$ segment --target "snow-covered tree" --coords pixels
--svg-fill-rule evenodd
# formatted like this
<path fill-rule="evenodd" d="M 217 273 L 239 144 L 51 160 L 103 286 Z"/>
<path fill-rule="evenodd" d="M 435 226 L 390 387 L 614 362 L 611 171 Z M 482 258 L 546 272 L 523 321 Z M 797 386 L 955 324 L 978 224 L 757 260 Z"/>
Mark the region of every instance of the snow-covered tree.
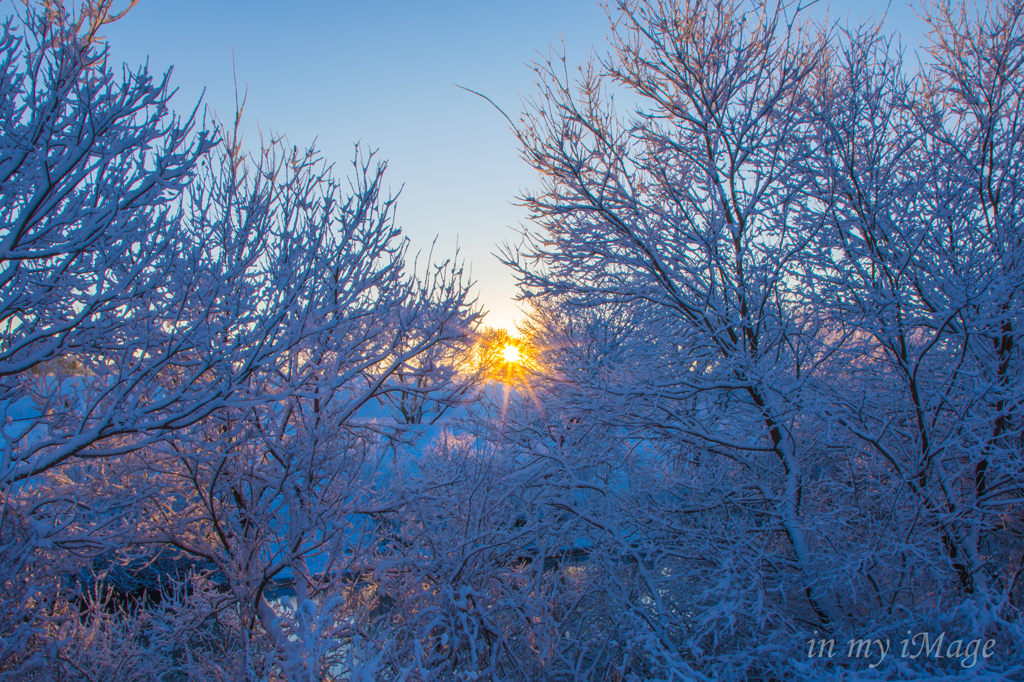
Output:
<path fill-rule="evenodd" d="M 315 330 L 315 334 L 297 335 L 286 353 L 277 353 L 274 365 L 253 374 L 236 405 L 217 411 L 199 427 L 179 431 L 161 445 L 148 448 L 141 463 L 158 473 L 162 493 L 146 502 L 147 529 L 135 541 L 173 546 L 216 566 L 215 573 L 238 610 L 239 666 L 263 651 L 265 672 L 280 664 L 288 679 L 319 679 L 345 655 L 340 643 L 357 631 L 351 621 L 363 606 L 356 596 L 374 548 L 370 516 L 391 505 L 383 476 L 394 467 L 395 448 L 385 436 L 389 425 L 364 416 L 373 399 L 404 388 L 398 373 L 432 350 L 464 343 L 472 317 L 458 266 L 435 266 L 425 279 L 404 272 L 405 243 L 391 217 L 393 201 L 379 198 L 383 166 L 357 160 L 353 193 L 342 201 L 338 185 L 313 157 L 273 156 L 282 143 L 265 150 L 260 163 L 239 178 L 246 165 L 226 154 L 212 176 L 203 171 L 197 178 L 188 223 L 213 251 L 234 243 L 248 244 L 249 262 L 231 264 L 236 270 L 212 275 L 212 283 L 245 282 L 254 297 L 240 309 L 258 311 L 252 322 L 276 316 L 279 324 Z M 453 385 L 448 368 L 439 363 L 423 375 L 432 382 L 419 393 L 425 401 Z M 283 577 L 294 585 L 296 609 L 289 617 L 273 605 L 272 589 Z M 239 305 L 235 288 L 228 285 L 225 303 Z M 247 324 L 232 313 L 231 324 Z M 126 459 L 130 471 L 139 466 Z"/>
<path fill-rule="evenodd" d="M 609 53 L 570 75 L 564 58 L 538 65 L 540 92 L 516 127 L 524 157 L 540 173 L 542 188 L 523 198 L 535 221 L 522 246 L 505 252 L 528 297 L 542 302 L 541 364 L 551 377 L 541 413 L 519 425 L 515 450 L 554 462 L 545 433 L 560 424 L 603 424 L 636 448 L 639 469 L 607 494 L 617 511 L 577 510 L 607 542 L 588 562 L 588 571 L 610 567 L 595 587 L 634 619 L 632 634 L 648 654 L 629 669 L 640 678 L 705 675 L 760 678 L 793 674 L 796 657 L 818 678 L 836 661 L 808 661 L 808 638 L 900 637 L 909 629 L 952 630 L 1005 642 L 1001 663 L 1010 675 L 1016 660 L 1006 650 L 1020 634 L 1019 381 L 1015 379 L 1021 292 L 1016 170 L 1019 164 L 1020 4 L 1008 3 L 978 17 L 941 5 L 934 8 L 930 55 L 917 74 L 907 75 L 893 42 L 876 27 L 842 30 L 815 25 L 798 5 L 716 1 L 617 3 Z M 644 588 L 629 592 L 613 570 L 633 555 Z M 926 673 L 934 662 L 895 658 L 885 663 L 902 674 Z M 575 486 L 591 468 L 584 455 L 570 469 Z"/>
<path fill-rule="evenodd" d="M 87 450 L 108 455 L 131 449 L 144 428 L 161 429 L 178 418 L 188 422 L 211 390 L 199 385 L 153 400 L 153 382 L 179 352 L 173 342 L 160 353 L 145 352 L 159 338 L 174 340 L 174 330 L 163 325 L 179 308 L 188 281 L 172 282 L 184 236 L 171 204 L 211 142 L 205 134 L 192 135 L 193 121 L 169 114 L 167 79 L 155 81 L 145 69 L 115 77 L 95 34 L 112 16 L 109 2 L 86 3 L 74 17 L 57 4 L 26 8 L 19 28 L 13 16 L 4 23 L 2 40 L 0 190 L 0 269 L 0 410 L 3 447 L 0 475 L 4 505 L 0 522 L 0 562 L 4 569 L 0 666 L 22 657 L 35 634 L 32 610 L 47 615 L 48 588 L 63 569 L 34 551 L 53 544 L 53 534 L 64 534 L 74 545 L 89 545 L 88 526 L 99 516 L 122 513 L 131 499 L 104 500 L 83 515 L 77 501 L 82 472 L 62 471 L 51 486 L 39 487 L 34 479 Z"/>
<path fill-rule="evenodd" d="M 226 679 L 283 675 L 288 679 L 320 679 L 336 659 L 354 607 L 346 601 L 370 544 L 359 521 L 386 492 L 379 480 L 394 449 L 366 409 L 376 399 L 405 389 L 399 374 L 412 366 L 426 378 L 416 394 L 424 401 L 452 402 L 454 377 L 440 359 L 465 344 L 474 315 L 460 267 L 450 262 L 409 271 L 407 245 L 393 219 L 394 199 L 383 194 L 384 163 L 358 148 L 347 188 L 314 151 L 302 152 L 273 137 L 252 160 L 243 152 L 236 130 L 194 131 L 194 120 L 171 115 L 167 78 L 155 82 L 144 70 L 115 76 L 95 32 L 118 17 L 108 0 L 96 0 L 67 11 L 61 3 L 30 4 L 6 24 L 3 42 L 2 230 L 0 375 L 4 446 L 2 464 L 0 676 L 116 677 L 117 651 L 143 651 L 155 640 L 174 655 L 162 659 L 181 674 L 202 676 L 217 668 Z M 138 566 L 163 556 L 176 557 L 180 571 L 152 587 L 172 605 L 151 610 L 142 601 L 111 615 L 108 573 L 120 564 Z M 273 582 L 287 575 L 299 596 L 294 611 L 272 603 Z"/>

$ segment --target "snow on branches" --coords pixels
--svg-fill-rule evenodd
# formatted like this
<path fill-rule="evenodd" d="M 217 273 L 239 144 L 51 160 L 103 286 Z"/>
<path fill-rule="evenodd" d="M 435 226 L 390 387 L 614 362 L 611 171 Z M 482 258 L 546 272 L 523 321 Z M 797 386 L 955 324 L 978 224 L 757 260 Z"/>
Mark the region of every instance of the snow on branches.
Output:
<path fill-rule="evenodd" d="M 611 7 L 611 51 L 572 72 L 559 55 L 536 65 L 538 91 L 513 129 L 540 185 L 522 199 L 534 216 L 521 245 L 503 250 L 534 310 L 520 337 L 473 329 L 477 318 L 458 264 L 410 261 L 376 155 L 358 148 L 346 185 L 320 157 L 273 137 L 248 156 L 234 130 L 171 115 L 166 79 L 110 70 L 96 30 L 117 17 L 110 2 L 95 0 L 70 13 L 59 3 L 30 4 L 21 23 L 7 22 L 0 47 L 0 446 L 0 679 L 417 680 L 698 680 L 1019 678 L 1024 544 L 1020 342 L 1024 281 L 1021 209 L 1024 5 L 1011 1 L 972 15 L 964 5 L 937 4 L 924 12 L 932 27 L 918 68 L 909 68 L 896 41 L 877 26 L 822 25 L 798 3 L 742 3 L 737 0 L 623 0 Z"/>
<path fill-rule="evenodd" d="M 116 675 L 74 649 L 87 641 L 148 638 L 103 611 L 111 605 L 103 575 L 120 562 L 140 570 L 160 556 L 178 557 L 179 574 L 165 575 L 146 594 L 171 605 L 147 616 L 127 610 L 158 629 L 171 620 L 230 610 L 233 617 L 219 617 L 215 635 L 231 677 L 274 668 L 316 678 L 344 628 L 333 604 L 345 605 L 353 571 L 371 546 L 353 515 L 370 512 L 383 493 L 376 484 L 381 462 L 393 454 L 384 433 L 364 414 L 372 400 L 402 388 L 396 377 L 426 355 L 464 344 L 474 316 L 460 265 L 427 263 L 425 273 L 407 267 L 407 244 L 393 220 L 395 198 L 383 195 L 384 162 L 358 148 L 347 186 L 313 150 L 303 152 L 274 137 L 251 159 L 237 144 L 237 133 L 214 126 L 197 132 L 195 119 L 171 114 L 167 78 L 155 80 L 144 70 L 114 74 L 94 31 L 116 17 L 109 2 L 85 2 L 75 15 L 59 5 L 27 6 L 20 24 L 9 18 L 2 37 L 0 176 L 0 426 L 2 430 L 0 564 L 4 566 L 0 619 L 0 679 L 37 673 Z M 174 628 L 182 637 L 164 644 L 163 665 L 190 675 L 204 674 L 210 639 Z M 290 619 L 270 606 L 272 587 L 286 577 L 302 597 Z M 447 368 L 427 362 L 421 401 L 449 391 Z"/>

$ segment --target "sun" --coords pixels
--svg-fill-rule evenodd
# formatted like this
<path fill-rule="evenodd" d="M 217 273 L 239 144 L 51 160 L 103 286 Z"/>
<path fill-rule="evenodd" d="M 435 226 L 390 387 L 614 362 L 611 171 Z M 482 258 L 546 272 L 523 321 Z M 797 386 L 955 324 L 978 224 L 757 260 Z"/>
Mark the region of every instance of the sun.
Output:
<path fill-rule="evenodd" d="M 480 330 L 474 347 L 473 360 L 477 369 L 488 379 L 519 387 L 523 386 L 530 375 L 538 369 L 535 356 L 535 350 L 529 339 L 511 335 L 506 329 L 485 328 Z"/>
<path fill-rule="evenodd" d="M 519 363 L 521 360 L 521 353 L 518 346 L 511 344 L 506 344 L 501 352 L 502 356 L 506 363 Z"/>

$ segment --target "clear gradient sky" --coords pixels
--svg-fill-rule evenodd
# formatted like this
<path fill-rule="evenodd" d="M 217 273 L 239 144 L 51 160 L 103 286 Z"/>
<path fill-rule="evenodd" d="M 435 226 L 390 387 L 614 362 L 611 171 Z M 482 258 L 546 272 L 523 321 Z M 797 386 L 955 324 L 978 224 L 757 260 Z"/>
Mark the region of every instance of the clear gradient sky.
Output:
<path fill-rule="evenodd" d="M 300 147 L 314 143 L 343 172 L 357 140 L 377 150 L 389 163 L 388 178 L 393 191 L 403 187 L 396 217 L 416 250 L 427 250 L 436 234 L 435 258 L 454 255 L 457 242 L 472 270 L 481 302 L 490 312 L 484 323 L 510 329 L 517 314 L 514 279 L 492 254 L 500 243 L 516 240 L 515 228 L 527 219 L 525 211 L 513 204 L 520 189 L 536 186 L 535 175 L 519 158 L 515 141 L 502 116 L 482 100 L 455 87 L 455 82 L 486 94 L 513 117 L 521 109 L 519 96 L 532 93 L 533 74 L 525 64 L 563 38 L 570 62 L 582 62 L 594 47 L 604 52 L 607 22 L 604 10 L 592 0 L 520 0 L 516 2 L 439 0 L 428 2 L 409 0 L 142 0 L 123 20 L 107 29 L 113 59 L 134 66 L 149 59 L 151 71 L 163 71 L 173 65 L 176 110 L 190 110 L 200 98 L 227 120 L 234 111 L 233 57 L 240 87 L 249 89 L 245 123 L 249 148 L 257 146 L 256 128 L 285 134 Z M 889 10 L 889 27 L 906 32 L 914 45 L 922 23 L 904 2 L 897 0 Z M 857 19 L 885 10 L 886 3 L 831 2 L 830 16 Z"/>

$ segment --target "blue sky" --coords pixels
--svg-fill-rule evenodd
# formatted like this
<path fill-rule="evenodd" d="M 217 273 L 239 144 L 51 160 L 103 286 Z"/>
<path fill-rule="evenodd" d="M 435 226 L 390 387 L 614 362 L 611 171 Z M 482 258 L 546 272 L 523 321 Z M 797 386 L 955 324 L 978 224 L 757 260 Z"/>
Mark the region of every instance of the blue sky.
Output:
<path fill-rule="evenodd" d="M 570 61 L 583 61 L 594 46 L 604 50 L 607 22 L 603 9 L 591 0 L 450 1 L 381 0 L 365 2 L 345 0 L 142 0 L 123 20 L 107 29 L 113 59 L 135 65 L 148 59 L 152 70 L 161 72 L 172 66 L 178 111 L 192 108 L 205 88 L 204 102 L 226 119 L 234 112 L 233 58 L 240 87 L 249 87 L 245 121 L 249 147 L 257 145 L 256 128 L 286 134 L 295 145 L 316 145 L 343 172 L 357 140 L 377 150 L 389 163 L 389 183 L 394 191 L 403 186 L 397 218 L 416 250 L 427 250 L 436 234 L 435 258 L 453 256 L 457 242 L 477 281 L 481 303 L 491 312 L 485 323 L 509 328 L 516 316 L 514 279 L 492 255 L 499 243 L 516 240 L 515 227 L 526 220 L 526 212 L 514 205 L 518 191 L 535 185 L 535 176 L 520 158 L 506 121 L 487 103 L 453 86 L 454 82 L 485 93 L 512 116 L 520 109 L 519 95 L 532 93 L 532 74 L 525 64 L 563 38 Z M 914 33 L 920 23 L 903 2 L 890 8 L 890 26 Z M 831 3 L 830 16 L 871 14 L 872 3 Z"/>
<path fill-rule="evenodd" d="M 498 243 L 515 237 L 514 227 L 527 218 L 524 211 L 512 205 L 518 190 L 534 183 L 532 171 L 518 159 L 516 145 L 504 119 L 484 101 L 455 87 L 453 82 L 485 93 L 512 115 L 520 109 L 518 92 L 529 93 L 533 75 L 524 64 L 562 35 L 571 54 L 582 59 L 594 43 L 603 43 L 606 23 L 604 11 L 590 0 L 560 0 L 556 2 L 419 2 L 388 0 L 369 2 L 294 0 L 289 2 L 218 0 L 143 0 L 122 21 L 106 30 L 114 60 L 137 64 L 148 58 L 153 71 L 174 66 L 172 80 L 180 89 L 175 99 L 179 110 L 192 106 L 206 87 L 204 101 L 226 119 L 233 112 L 232 50 L 241 87 L 249 86 L 246 114 L 249 147 L 257 143 L 255 127 L 285 134 L 300 147 L 314 142 L 343 173 L 357 140 L 377 149 L 389 163 L 388 181 L 395 192 L 404 185 L 398 205 L 398 221 L 416 249 L 428 250 L 435 235 L 439 236 L 434 257 L 453 255 L 458 242 L 462 257 L 471 263 L 482 303 L 491 311 L 486 324 L 509 327 L 516 312 L 514 279 L 492 255 Z"/>

